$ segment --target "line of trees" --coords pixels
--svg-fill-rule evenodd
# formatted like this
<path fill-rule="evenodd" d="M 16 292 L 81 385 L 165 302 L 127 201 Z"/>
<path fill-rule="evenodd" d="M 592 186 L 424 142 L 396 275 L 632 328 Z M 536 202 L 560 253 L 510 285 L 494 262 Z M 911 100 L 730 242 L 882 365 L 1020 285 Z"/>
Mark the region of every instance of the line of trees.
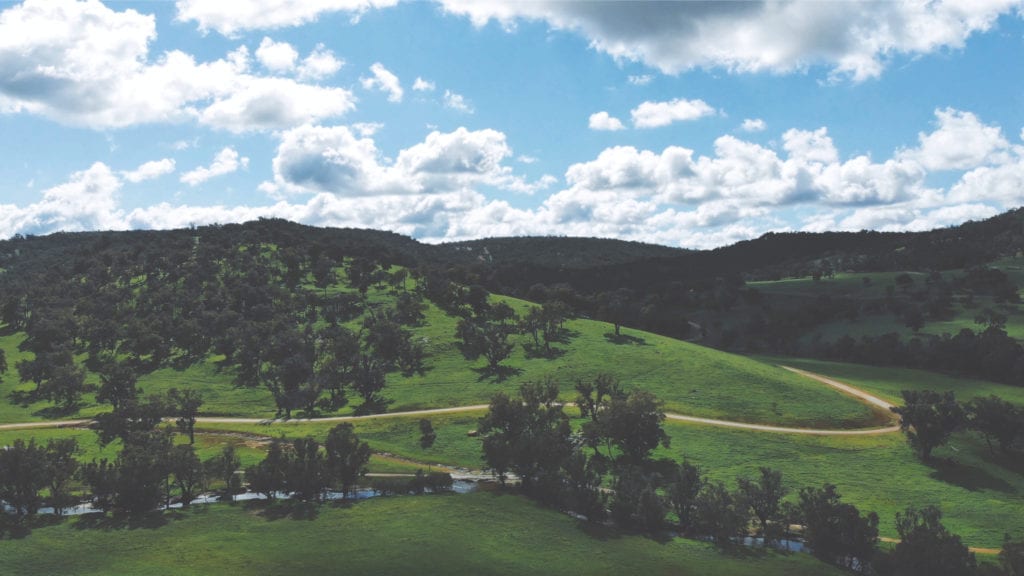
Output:
<path fill-rule="evenodd" d="M 1024 446 L 1024 409 L 993 395 L 975 398 L 965 403 L 958 402 L 953 392 L 939 393 L 931 390 L 913 391 L 904 390 L 902 394 L 904 404 L 891 409 L 900 416 L 900 426 L 911 446 L 923 461 L 930 461 L 934 449 L 947 443 L 953 433 L 965 429 L 974 431 L 983 437 L 990 450 L 994 452 L 993 440 L 1005 455 Z"/>
<path fill-rule="evenodd" d="M 738 477 L 733 490 L 723 482 L 709 479 L 705 470 L 685 459 L 678 463 L 668 459 L 654 459 L 651 454 L 658 446 L 669 447 L 669 439 L 662 428 L 663 415 L 659 401 L 646 391 L 626 390 L 612 378 L 602 375 L 590 381 L 577 382 L 575 403 L 585 421 L 578 430 L 573 430 L 556 386 L 552 381 L 522 384 L 516 398 L 500 392 L 493 397 L 488 413 L 479 421 L 483 461 L 504 482 L 514 476 L 521 492 L 549 506 L 579 514 L 592 522 L 610 521 L 625 529 L 651 533 L 671 528 L 691 537 L 706 538 L 726 548 L 753 534 L 768 546 L 790 535 L 793 524 L 803 527 L 798 533 L 814 555 L 827 562 L 864 573 L 893 574 L 976 574 L 975 556 L 942 525 L 938 507 L 909 507 L 895 518 L 901 541 L 890 554 L 878 554 L 878 516 L 872 512 L 865 514 L 843 499 L 833 484 L 801 488 L 791 500 L 780 471 L 761 466 L 756 477 Z M 1024 544 L 1008 540 L 1004 552 L 1008 566 L 1018 561 Z M 997 400 L 983 398 L 969 405 L 980 427 L 980 415 Z M 1007 567 L 1004 574 L 1017 574 Z"/>

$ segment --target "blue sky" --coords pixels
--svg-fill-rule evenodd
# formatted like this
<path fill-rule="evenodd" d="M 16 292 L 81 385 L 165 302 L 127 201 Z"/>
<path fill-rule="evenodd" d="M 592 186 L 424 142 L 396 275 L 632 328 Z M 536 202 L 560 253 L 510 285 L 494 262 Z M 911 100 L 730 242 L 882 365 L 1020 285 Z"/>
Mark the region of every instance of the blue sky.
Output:
<path fill-rule="evenodd" d="M 388 229 L 429 241 L 512 235 L 603 236 L 696 248 L 727 244 L 774 230 L 920 230 L 984 218 L 1024 204 L 1024 2 L 1017 0 L 901 2 L 510 2 L 358 0 L 292 0 L 125 2 L 44 0 L 0 5 L 0 237 L 68 230 L 167 228 L 277 216 L 315 225 Z"/>

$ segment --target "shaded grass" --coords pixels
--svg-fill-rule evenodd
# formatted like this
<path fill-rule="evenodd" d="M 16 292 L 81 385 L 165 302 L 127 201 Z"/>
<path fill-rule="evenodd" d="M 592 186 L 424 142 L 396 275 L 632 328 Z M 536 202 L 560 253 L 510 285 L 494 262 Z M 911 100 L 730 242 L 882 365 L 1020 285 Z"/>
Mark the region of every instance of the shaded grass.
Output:
<path fill-rule="evenodd" d="M 24 539 L 0 541 L 5 574 L 101 574 L 105 575 L 294 574 L 615 574 L 829 575 L 842 573 L 804 554 L 756 553 L 726 556 L 705 543 L 679 539 L 659 541 L 606 529 L 594 530 L 567 516 L 542 508 L 519 496 L 478 493 L 452 496 L 380 498 L 340 507 L 322 506 L 313 517 L 263 513 L 260 507 L 213 505 L 167 515 L 167 523 L 159 528 L 118 526 L 76 530 L 81 519 L 36 529 Z"/>

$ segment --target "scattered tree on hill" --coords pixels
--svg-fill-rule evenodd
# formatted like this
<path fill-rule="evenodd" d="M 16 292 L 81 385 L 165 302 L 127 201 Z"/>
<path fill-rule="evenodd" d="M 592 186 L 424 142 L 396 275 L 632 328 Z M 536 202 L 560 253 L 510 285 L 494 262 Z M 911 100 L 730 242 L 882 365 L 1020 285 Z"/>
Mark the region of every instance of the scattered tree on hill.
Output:
<path fill-rule="evenodd" d="M 150 397 L 144 400 L 134 399 L 120 402 L 117 408 L 111 412 L 97 414 L 93 420 L 92 428 L 97 432 L 101 445 L 106 445 L 119 437 L 125 444 L 132 442 L 136 436 L 142 437 L 151 432 L 159 425 L 166 408 L 161 398 L 157 397 Z"/>
<path fill-rule="evenodd" d="M 500 364 L 511 355 L 514 345 L 507 341 L 513 330 L 510 325 L 482 318 L 475 318 L 465 318 L 458 323 L 456 334 L 456 338 L 461 339 L 460 348 L 465 358 L 469 360 L 475 360 L 482 355 L 487 361 L 489 370 L 493 373 L 500 373 Z"/>
<path fill-rule="evenodd" d="M 424 418 L 419 420 L 418 424 L 420 432 L 420 437 L 419 441 L 420 447 L 424 450 L 430 449 L 433 445 L 437 436 L 430 419 Z"/>
<path fill-rule="evenodd" d="M 1024 437 L 1024 411 L 1012 404 L 994 395 L 976 398 L 966 404 L 967 425 L 970 429 L 979 432 L 984 438 L 992 451 L 992 438 L 996 440 L 1003 452 L 1009 452 L 1017 440 Z"/>
<path fill-rule="evenodd" d="M 909 507 L 902 513 L 896 512 L 896 526 L 900 541 L 894 548 L 891 559 L 895 572 L 899 574 L 926 574 L 930 576 L 969 576 L 973 574 L 976 567 L 975 557 L 961 541 L 959 536 L 949 533 L 941 522 L 941 512 L 936 506 L 927 506 L 920 509 Z"/>
<path fill-rule="evenodd" d="M 751 480 L 744 478 L 737 478 L 739 490 L 754 516 L 760 524 L 760 530 L 765 547 L 777 538 L 781 525 L 781 501 L 789 491 L 782 486 L 782 472 L 766 467 L 759 467 L 760 477 L 756 480 Z"/>
<path fill-rule="evenodd" d="M 189 445 L 194 444 L 195 440 L 194 432 L 199 410 L 203 403 L 202 394 L 192 389 L 179 390 L 171 387 L 167 394 L 168 403 L 171 415 L 175 417 L 178 430 L 189 435 Z"/>
<path fill-rule="evenodd" d="M 373 355 L 361 354 L 356 361 L 352 375 L 352 388 L 362 397 L 363 403 L 355 409 L 357 415 L 371 414 L 385 411 L 389 401 L 380 394 L 386 384 L 386 376 L 385 369 Z"/>
<path fill-rule="evenodd" d="M 946 443 L 952 433 L 964 423 L 964 411 L 952 392 L 942 394 L 932 391 L 906 391 L 901 391 L 904 401 L 904 406 L 895 407 L 891 410 L 900 416 L 900 428 L 906 433 L 908 440 L 924 461 L 929 461 L 933 449 Z"/>
<path fill-rule="evenodd" d="M 626 394 L 615 377 L 606 373 L 600 373 L 592 381 L 578 380 L 575 386 L 577 394 L 575 402 L 583 418 L 589 418 L 594 422 L 598 421 L 600 412 L 607 408 L 609 402 L 613 400 L 620 400 L 625 398 Z"/>
<path fill-rule="evenodd" d="M 113 507 L 132 515 L 141 514 L 155 509 L 166 499 L 165 486 L 171 472 L 169 466 L 173 433 L 168 429 L 159 429 L 144 433 L 135 434 L 127 441 L 115 460 L 113 467 L 114 475 L 112 502 Z"/>
<path fill-rule="evenodd" d="M 566 504 L 569 509 L 586 516 L 589 521 L 594 522 L 602 520 L 606 515 L 605 505 L 607 499 L 605 494 L 602 490 L 602 477 L 606 467 L 603 459 L 598 456 L 587 456 L 582 449 L 576 448 L 568 457 L 563 464 L 567 489 Z"/>

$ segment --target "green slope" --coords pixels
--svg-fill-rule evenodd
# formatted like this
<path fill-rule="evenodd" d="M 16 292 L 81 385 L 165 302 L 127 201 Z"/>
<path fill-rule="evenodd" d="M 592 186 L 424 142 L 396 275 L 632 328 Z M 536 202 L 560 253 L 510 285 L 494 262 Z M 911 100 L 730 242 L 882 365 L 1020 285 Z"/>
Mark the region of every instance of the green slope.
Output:
<path fill-rule="evenodd" d="M 87 519 L 70 520 L 58 525 L 35 529 L 24 539 L 0 540 L 3 574 L 135 575 L 292 574 L 557 574 L 794 575 L 837 575 L 842 573 L 804 554 L 754 553 L 726 556 L 707 544 L 678 538 L 662 541 L 590 527 L 563 514 L 540 507 L 520 497 L 480 493 L 467 495 L 379 498 L 344 507 L 322 506 L 313 519 L 260 514 L 260 508 L 216 505 L 165 515 L 164 526 L 91 524 Z"/>

